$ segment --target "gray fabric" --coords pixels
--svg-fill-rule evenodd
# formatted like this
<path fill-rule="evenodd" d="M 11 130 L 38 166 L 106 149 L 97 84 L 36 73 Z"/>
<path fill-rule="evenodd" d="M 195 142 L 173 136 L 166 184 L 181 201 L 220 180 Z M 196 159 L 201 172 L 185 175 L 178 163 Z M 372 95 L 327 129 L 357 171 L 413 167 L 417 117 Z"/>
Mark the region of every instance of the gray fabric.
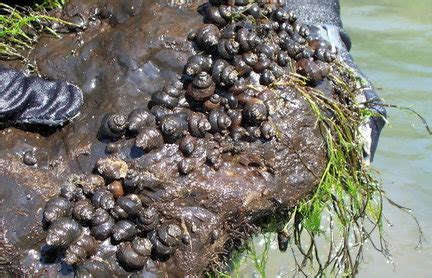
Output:
<path fill-rule="evenodd" d="M 60 81 L 50 81 L 37 77 L 27 77 L 22 72 L 10 69 L 0 68 L 0 123 L 16 125 L 26 125 L 30 124 L 54 126 L 59 126 L 70 120 L 78 114 L 83 102 L 83 96 L 81 90 L 77 87 L 66 82 Z"/>

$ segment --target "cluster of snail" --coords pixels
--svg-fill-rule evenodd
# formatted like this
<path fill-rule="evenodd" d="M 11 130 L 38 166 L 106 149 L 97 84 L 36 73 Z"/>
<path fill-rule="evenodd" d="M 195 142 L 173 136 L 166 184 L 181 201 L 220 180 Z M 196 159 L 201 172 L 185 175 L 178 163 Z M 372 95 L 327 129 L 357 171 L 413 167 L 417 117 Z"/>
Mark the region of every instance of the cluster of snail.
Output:
<path fill-rule="evenodd" d="M 143 268 L 149 259 L 162 260 L 170 257 L 175 251 L 185 236 L 178 224 L 168 222 L 160 223 L 160 217 L 156 209 L 150 206 L 146 206 L 140 195 L 129 193 L 125 183 L 130 187 L 135 187 L 137 180 L 133 170 L 127 170 L 128 174 L 123 181 L 111 179 L 119 173 L 115 171 L 109 174 L 105 165 L 98 170 L 105 173 L 101 175 L 93 174 L 73 177 L 62 186 L 59 196 L 48 201 L 44 210 L 43 219 L 48 228 L 46 240 L 47 245 L 64 252 L 64 263 L 81 266 L 89 260 L 97 252 L 103 241 L 108 239 L 116 249 L 116 259 L 120 265 L 126 269 L 134 270 Z M 87 262 L 87 267 L 92 267 Z"/>
<path fill-rule="evenodd" d="M 135 109 L 126 116 L 121 114 L 109 114 L 104 117 L 98 135 L 100 139 L 109 139 L 106 152 L 113 153 L 119 151 L 116 142 L 122 138 L 133 139 L 135 146 L 147 153 L 158 150 L 166 144 L 175 144 L 185 159 L 180 161 L 178 166 L 179 174 L 187 175 L 195 169 L 186 159 L 196 151 L 199 142 L 233 142 L 249 144 L 273 140 L 277 134 L 272 119 L 278 97 L 272 90 L 266 88 L 292 73 L 300 74 L 306 77 L 310 86 L 317 86 L 330 72 L 330 63 L 336 59 L 336 54 L 329 43 L 313 35 L 313 30 L 299 21 L 295 14 L 278 5 L 245 0 L 230 1 L 226 0 L 212 0 L 207 5 L 203 5 L 200 12 L 204 15 L 205 25 L 187 36 L 198 53 L 189 58 L 181 78 L 164 86 L 162 90 L 153 94 L 147 107 Z M 130 269 L 143 268 L 150 257 L 154 260 L 169 258 L 181 244 L 190 244 L 190 240 L 177 223 L 162 220 L 159 214 L 139 192 L 140 176 L 139 172 L 129 168 L 127 163 L 121 159 L 105 158 L 98 161 L 96 168 L 100 175 L 87 175 L 66 184 L 62 189 L 60 195 L 47 203 L 43 217 L 49 228 L 46 242 L 50 246 L 64 250 L 64 262 L 73 265 L 78 264 L 87 269 L 100 267 L 101 261 L 89 262 L 102 241 L 109 239 L 116 248 L 116 260 L 124 267 Z M 215 166 L 220 164 L 220 150 L 213 148 L 206 151 L 206 163 Z"/>

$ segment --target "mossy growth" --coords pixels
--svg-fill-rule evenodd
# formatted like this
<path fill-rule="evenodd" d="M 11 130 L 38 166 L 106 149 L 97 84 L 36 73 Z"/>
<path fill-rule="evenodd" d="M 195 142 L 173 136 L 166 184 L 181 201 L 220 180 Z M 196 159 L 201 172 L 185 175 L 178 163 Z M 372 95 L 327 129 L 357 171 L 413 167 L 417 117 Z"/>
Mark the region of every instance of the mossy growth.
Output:
<path fill-rule="evenodd" d="M 288 250 L 292 255 L 289 276 L 300 274 L 306 277 L 332 277 L 355 276 L 363 259 L 363 252 L 366 242 L 370 242 L 371 246 L 384 255 L 388 261 L 392 261 L 384 233 L 384 223 L 383 204 L 384 200 L 410 214 L 418 224 L 410 210 L 395 203 L 387 197 L 373 169 L 363 158 L 363 139 L 358 128 L 369 121 L 370 117 L 383 117 L 372 110 L 371 103 L 359 103 L 358 95 L 366 84 L 350 67 L 339 61 L 334 64 L 329 78 L 336 93 L 331 97 L 316 89 L 308 86 L 305 78 L 294 73 L 270 86 L 279 90 L 289 86 L 296 89 L 300 97 L 306 100 L 317 119 L 316 125 L 320 130 L 327 147 L 327 164 L 315 191 L 309 196 L 287 211 L 278 211 L 268 217 L 269 221 L 258 229 L 262 243 L 260 249 L 252 239 L 233 253 L 227 267 L 228 272 L 218 272 L 215 276 L 230 277 L 240 277 L 239 270 L 246 263 L 255 267 L 255 271 L 261 277 L 266 277 L 266 269 L 271 244 L 277 240 L 276 234 L 281 233 L 287 236 Z M 419 243 L 421 245 L 422 233 L 419 225 L 420 236 Z"/>
<path fill-rule="evenodd" d="M 49 11 L 56 9 L 61 9 L 67 0 L 46 0 L 38 4 L 37 3 L 30 6 L 26 6 L 8 5 L 4 3 L 0 3 L 0 59 L 20 59 L 25 60 L 34 43 L 36 42 L 40 35 L 43 32 L 59 37 L 53 26 L 54 21 L 55 22 L 61 25 L 72 24 L 53 16 L 48 15 Z"/>

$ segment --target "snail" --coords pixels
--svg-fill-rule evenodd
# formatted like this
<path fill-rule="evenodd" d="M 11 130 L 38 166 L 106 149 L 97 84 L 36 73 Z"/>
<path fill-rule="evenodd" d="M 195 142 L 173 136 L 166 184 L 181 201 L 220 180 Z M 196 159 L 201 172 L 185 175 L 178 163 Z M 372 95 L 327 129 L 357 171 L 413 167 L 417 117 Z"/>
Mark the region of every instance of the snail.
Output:
<path fill-rule="evenodd" d="M 271 84 L 276 81 L 276 78 L 273 72 L 274 71 L 268 70 L 270 69 L 266 69 L 261 73 L 260 78 L 260 84 L 267 86 Z"/>
<path fill-rule="evenodd" d="M 287 53 L 282 51 L 282 52 L 279 53 L 276 59 L 277 62 L 279 66 L 284 67 L 285 67 L 289 66 L 291 62 L 291 58 L 290 57 Z"/>
<path fill-rule="evenodd" d="M 204 21 L 210 23 L 212 23 L 216 25 L 222 27 L 228 24 L 227 20 L 232 16 L 232 8 L 224 5 L 219 7 L 213 6 L 209 6 L 205 9 L 204 14 Z"/>
<path fill-rule="evenodd" d="M 150 103 L 150 106 L 154 105 L 158 105 L 163 106 L 169 108 L 173 108 L 177 106 L 179 102 L 179 98 L 182 96 L 183 92 L 180 88 L 173 85 L 166 85 L 168 86 L 164 86 L 162 90 L 156 92 L 152 95 Z"/>
<path fill-rule="evenodd" d="M 172 112 L 169 108 L 157 105 L 155 105 L 150 109 L 151 113 L 155 116 L 156 121 L 159 122 L 160 120 L 161 119 L 167 115 L 172 114 Z"/>
<path fill-rule="evenodd" d="M 289 236 L 287 231 L 285 230 L 282 231 L 277 234 L 278 244 L 279 249 L 281 252 L 285 252 L 287 250 L 289 242 Z"/>
<path fill-rule="evenodd" d="M 268 140 L 272 139 L 275 135 L 276 134 L 275 127 L 274 129 L 273 125 L 266 121 L 267 122 L 263 122 L 260 127 L 261 136 L 265 139 Z"/>
<path fill-rule="evenodd" d="M 316 61 L 311 60 L 313 59 L 301 59 L 297 64 L 297 72 L 302 75 L 308 78 L 310 84 L 314 86 L 321 82 L 328 74 L 329 72 L 329 66 L 322 62 L 318 60 Z"/>
<path fill-rule="evenodd" d="M 246 29 L 247 28 L 242 28 L 237 31 L 236 38 L 235 38 L 239 45 L 242 51 L 249 51 L 254 49 L 261 43 L 261 39 L 259 37 L 254 31 Z"/>
<path fill-rule="evenodd" d="M 124 195 L 124 191 L 123 187 L 122 182 L 118 181 L 119 180 L 115 180 L 107 186 L 107 188 L 112 194 L 115 199 L 116 199 Z"/>
<path fill-rule="evenodd" d="M 68 218 L 61 218 L 52 223 L 49 229 L 47 234 L 46 241 L 47 245 L 56 248 L 65 248 L 78 239 L 78 237 L 82 234 L 82 230 L 81 226 L 75 220 Z"/>
<path fill-rule="evenodd" d="M 36 156 L 35 155 L 34 151 L 27 151 L 23 154 L 22 159 L 24 164 L 28 166 L 32 166 L 36 165 L 38 161 Z"/>
<path fill-rule="evenodd" d="M 159 216 L 157 210 L 151 207 L 150 207 L 140 211 L 136 219 L 136 224 L 138 228 L 139 229 L 144 232 L 148 232 L 154 230 L 158 224 L 159 222 Z"/>
<path fill-rule="evenodd" d="M 262 122 L 267 119 L 268 114 L 268 110 L 264 102 L 261 100 L 257 98 L 251 98 L 246 104 L 243 111 L 243 117 L 245 121 L 251 125 L 258 125 Z"/>
<path fill-rule="evenodd" d="M 125 177 L 128 169 L 128 164 L 123 160 L 117 157 L 113 156 L 105 158 L 101 158 L 97 161 L 96 166 L 97 171 L 104 177 L 110 180 L 121 179 Z"/>
<path fill-rule="evenodd" d="M 73 183 L 69 181 L 66 181 L 61 187 L 59 196 L 64 198 L 69 201 L 76 201 L 76 200 L 84 198 L 84 194 L 82 189 L 78 187 Z"/>
<path fill-rule="evenodd" d="M 74 265 L 78 263 L 83 261 L 93 255 L 96 251 L 97 245 L 98 245 L 96 241 L 92 236 L 88 235 L 82 235 L 79 239 L 72 244 L 66 249 L 65 254 L 64 261 L 69 265 Z"/>
<path fill-rule="evenodd" d="M 91 174 L 87 174 L 89 175 L 84 175 L 80 177 L 79 181 L 77 182 L 79 187 L 81 188 L 84 194 L 89 195 L 87 194 L 92 194 L 98 189 L 104 188 L 105 184 L 105 181 L 103 177 L 99 175 Z"/>
<path fill-rule="evenodd" d="M 329 63 L 333 62 L 336 58 L 336 54 L 331 51 L 331 50 L 320 47 L 315 50 L 314 57 L 319 60 L 325 62 Z"/>
<path fill-rule="evenodd" d="M 122 218 L 126 218 L 129 216 L 134 216 L 139 213 L 142 207 L 141 201 L 137 195 L 133 194 L 129 194 L 129 195 L 124 196 L 117 199 L 114 209 L 122 213 L 126 216 Z"/>
<path fill-rule="evenodd" d="M 198 74 L 203 71 L 207 72 L 211 70 L 213 62 L 211 57 L 199 54 L 195 54 L 197 55 L 194 55 L 189 58 L 185 67 L 185 73 L 189 75 L 194 75 Z"/>
<path fill-rule="evenodd" d="M 239 55 L 236 55 L 233 60 L 233 61 L 232 65 L 234 66 L 236 70 L 239 74 L 239 76 L 247 75 L 254 69 L 244 60 L 243 56 Z"/>
<path fill-rule="evenodd" d="M 169 143 L 173 143 L 182 137 L 184 132 L 188 129 L 188 123 L 181 114 L 171 114 L 173 115 L 168 115 L 162 118 L 160 122 L 160 129 L 163 135 L 165 142 Z"/>
<path fill-rule="evenodd" d="M 227 85 L 233 85 L 236 81 L 238 78 L 238 73 L 233 66 L 228 63 L 227 61 L 220 59 L 214 63 L 212 71 L 212 76 L 215 81 L 217 84 L 222 86 Z"/>
<path fill-rule="evenodd" d="M 255 19 L 261 19 L 263 16 L 262 9 L 258 4 L 254 3 L 248 8 L 247 13 L 250 15 Z"/>
<path fill-rule="evenodd" d="M 229 128 L 232 122 L 230 118 L 227 114 L 220 110 L 212 110 L 209 115 L 209 122 L 211 126 L 211 131 L 217 133 L 215 132 L 220 132 Z"/>
<path fill-rule="evenodd" d="M 239 52 L 240 46 L 238 42 L 232 39 L 220 39 L 218 42 L 218 52 L 220 56 L 226 59 L 231 59 Z"/>
<path fill-rule="evenodd" d="M 104 189 L 98 189 L 93 195 L 91 199 L 92 203 L 95 208 L 101 208 L 105 210 L 108 210 L 113 208 L 115 203 L 112 193 Z"/>
<path fill-rule="evenodd" d="M 55 197 L 47 202 L 43 213 L 43 217 L 45 222 L 49 224 L 63 217 L 65 217 L 70 216 L 71 212 L 71 203 L 66 199 L 62 197 Z"/>
<path fill-rule="evenodd" d="M 128 220 L 120 220 L 119 222 L 115 223 L 115 224 L 112 231 L 112 237 L 116 242 L 129 241 L 133 240 L 136 236 L 138 233 L 138 231 L 133 222 Z"/>
<path fill-rule="evenodd" d="M 144 108 L 139 108 L 131 111 L 128 116 L 128 130 L 135 133 L 138 133 L 142 128 L 147 127 L 151 127 L 155 126 L 156 123 L 154 115 L 153 115 L 148 111 Z"/>
<path fill-rule="evenodd" d="M 88 199 L 83 199 L 78 201 L 74 204 L 73 213 L 73 217 L 79 221 L 84 223 L 90 221 L 93 217 L 94 212 L 94 208 L 90 200 Z"/>
<path fill-rule="evenodd" d="M 220 31 L 219 30 L 215 25 L 211 24 L 206 24 L 196 32 L 196 34 L 195 41 L 198 47 L 203 50 L 207 50 L 211 47 L 215 45 L 217 45 L 220 35 Z"/>
<path fill-rule="evenodd" d="M 259 127 L 254 126 L 250 126 L 246 128 L 247 136 L 248 141 L 253 142 L 257 140 L 261 137 L 261 131 Z"/>
<path fill-rule="evenodd" d="M 103 117 L 100 128 L 98 132 L 98 138 L 103 139 L 109 138 L 110 139 L 114 139 L 122 136 L 124 133 L 127 127 L 127 119 L 124 115 L 114 114 L 110 113 L 112 114 L 107 114 Z"/>
<path fill-rule="evenodd" d="M 120 264 L 125 267 L 132 269 L 140 269 L 144 267 L 151 254 L 152 247 L 152 243 L 146 238 L 137 237 L 131 242 L 127 242 L 121 243 L 116 253 L 116 257 Z"/>
<path fill-rule="evenodd" d="M 172 255 L 175 251 L 181 239 L 182 232 L 179 226 L 175 224 L 164 224 L 155 231 L 150 234 L 150 240 L 153 245 L 154 250 L 157 255 L 164 257 Z"/>
<path fill-rule="evenodd" d="M 197 101 L 204 101 L 208 99 L 214 94 L 215 88 L 215 84 L 213 81 L 211 76 L 206 72 L 202 71 L 195 76 L 193 80 L 189 85 L 187 89 L 187 95 L 193 99 Z"/>
<path fill-rule="evenodd" d="M 197 143 L 195 138 L 189 135 L 183 137 L 180 142 L 179 145 L 179 149 L 182 153 L 182 154 L 186 156 L 190 156 L 196 148 L 196 145 Z"/>
<path fill-rule="evenodd" d="M 190 132 L 192 136 L 199 137 L 204 137 L 207 132 L 211 129 L 211 126 L 205 114 L 197 112 L 192 112 L 194 113 L 191 113 L 188 119 L 189 132 Z"/>
<path fill-rule="evenodd" d="M 92 219 L 90 232 L 96 239 L 100 240 L 104 240 L 110 236 L 114 227 L 115 222 L 113 218 L 111 217 L 107 211 L 101 208 L 98 208 L 95 212 Z"/>
<path fill-rule="evenodd" d="M 161 147 L 163 143 L 163 138 L 162 134 L 159 130 L 155 128 L 147 127 L 142 130 L 135 139 L 135 146 L 141 148 L 146 152 L 150 152 L 150 151 Z"/>
<path fill-rule="evenodd" d="M 258 73 L 260 73 L 262 72 L 270 66 L 271 62 L 271 61 L 265 54 L 261 53 L 258 55 L 258 59 L 257 63 L 254 64 L 254 71 Z"/>
<path fill-rule="evenodd" d="M 212 110 L 220 108 L 221 104 L 221 102 L 222 98 L 217 94 L 213 94 L 210 98 L 210 99 L 204 102 L 204 108 L 207 110 Z"/>
<path fill-rule="evenodd" d="M 285 22 L 289 20 L 290 19 L 290 15 L 289 15 L 288 11 L 283 8 L 277 8 L 273 15 L 273 18 L 277 21 L 281 22 Z"/>

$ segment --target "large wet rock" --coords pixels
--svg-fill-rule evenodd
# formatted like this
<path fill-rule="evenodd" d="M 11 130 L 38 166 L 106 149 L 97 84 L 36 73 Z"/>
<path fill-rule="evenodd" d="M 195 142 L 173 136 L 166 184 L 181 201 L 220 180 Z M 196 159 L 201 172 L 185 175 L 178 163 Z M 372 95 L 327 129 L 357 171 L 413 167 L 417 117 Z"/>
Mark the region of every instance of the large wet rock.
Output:
<path fill-rule="evenodd" d="M 56 195 L 69 174 L 91 173 L 97 160 L 109 156 L 105 152 L 107 142 L 96 139 L 102 116 L 113 111 L 125 115 L 135 108 L 146 107 L 152 95 L 177 77 L 194 51 L 186 37 L 190 31 L 203 24 L 196 5 L 181 8 L 153 1 L 88 1 L 72 0 L 65 9 L 65 18 L 81 24 L 73 33 L 64 35 L 61 40 L 45 37 L 38 42 L 29 58 L 37 64 L 42 77 L 64 80 L 77 85 L 83 89 L 85 97 L 81 115 L 73 123 L 54 132 L 37 134 L 8 128 L 1 131 L 0 142 L 0 189 L 3 230 L 0 248 L 5 269 L 22 275 L 31 269 L 40 273 L 61 269 L 58 260 L 50 260 L 50 264 L 40 263 L 36 254 L 43 246 L 44 232 L 42 228 L 41 210 L 49 198 Z M 183 176 L 178 170 L 178 165 L 184 159 L 176 144 L 166 144 L 159 150 L 149 153 L 133 147 L 134 140 L 122 139 L 120 149 L 115 157 L 124 161 L 143 178 L 144 184 L 140 191 L 142 198 L 148 200 L 166 222 L 177 222 L 190 237 L 189 244 L 181 244 L 173 256 L 164 262 L 148 262 L 147 271 L 155 273 L 162 272 L 179 276 L 202 273 L 211 263 L 219 260 L 222 253 L 231 251 L 234 240 L 247 238 L 254 229 L 249 228 L 280 207 L 292 207 L 315 188 L 326 162 L 323 139 L 315 124 L 316 120 L 307 103 L 297 91 L 281 86 L 272 116 L 278 131 L 279 140 L 250 142 L 243 151 L 237 152 L 234 145 L 221 146 L 216 138 L 207 138 L 199 141 L 194 162 L 196 166 L 192 173 Z M 221 162 L 216 169 L 205 162 L 208 150 L 216 147 L 220 153 Z M 101 257 L 110 258 L 114 256 L 111 247 L 103 248 Z M 35 156 L 34 163 L 22 163 L 29 154 Z M 120 267 L 110 265 L 110 271 L 124 273 Z M 65 269 L 57 275 L 69 273 Z"/>

